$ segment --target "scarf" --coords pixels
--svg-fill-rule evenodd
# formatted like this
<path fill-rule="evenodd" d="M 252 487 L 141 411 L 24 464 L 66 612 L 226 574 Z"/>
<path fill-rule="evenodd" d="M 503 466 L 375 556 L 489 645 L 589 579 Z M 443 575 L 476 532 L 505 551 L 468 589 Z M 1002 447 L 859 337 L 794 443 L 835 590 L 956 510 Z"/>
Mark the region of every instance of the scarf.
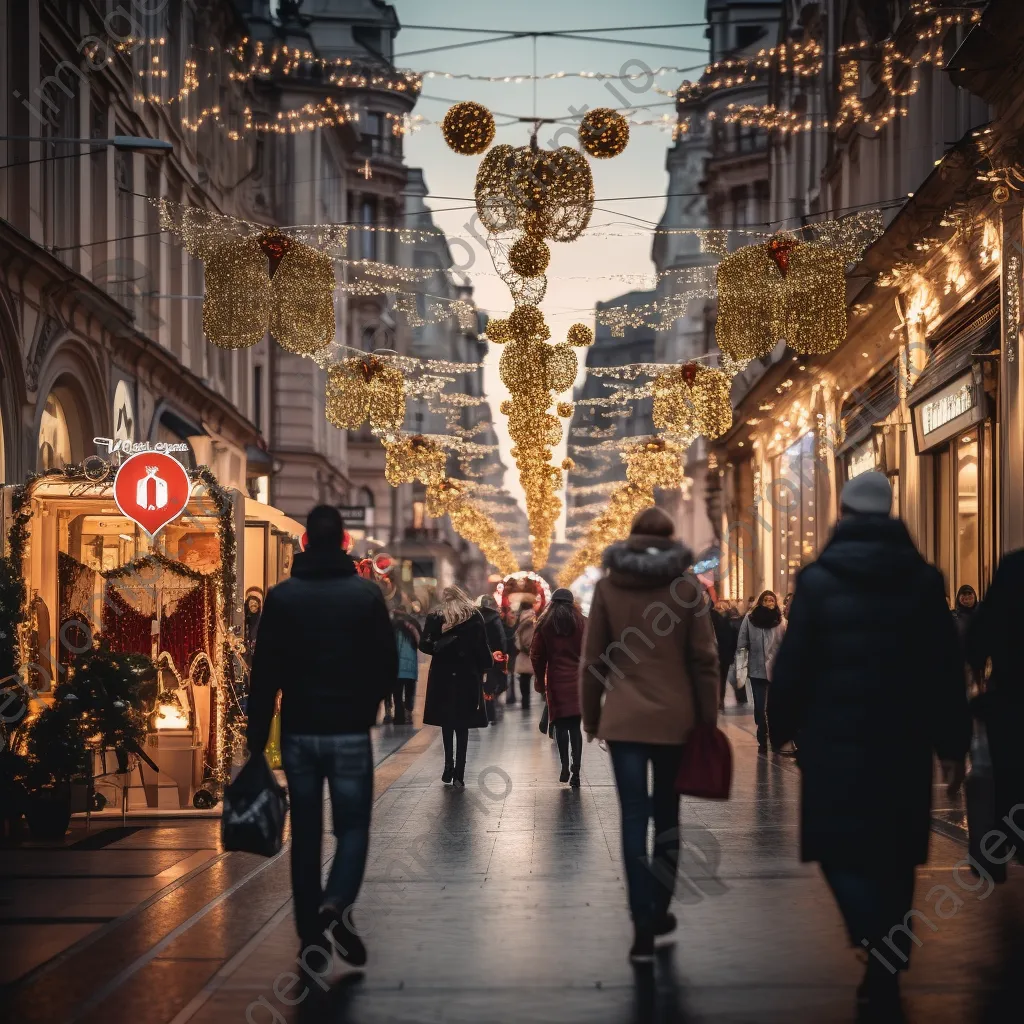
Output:
<path fill-rule="evenodd" d="M 781 612 L 779 608 L 770 609 L 760 604 L 752 610 L 749 617 L 752 625 L 765 630 L 772 629 L 780 625 L 781 621 Z"/>

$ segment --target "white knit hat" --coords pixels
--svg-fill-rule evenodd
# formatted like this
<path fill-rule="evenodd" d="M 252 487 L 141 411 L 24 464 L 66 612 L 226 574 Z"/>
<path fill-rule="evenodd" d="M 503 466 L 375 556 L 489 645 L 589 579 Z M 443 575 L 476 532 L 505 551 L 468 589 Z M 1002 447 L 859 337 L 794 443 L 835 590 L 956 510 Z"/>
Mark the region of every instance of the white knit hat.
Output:
<path fill-rule="evenodd" d="M 891 486 L 885 475 L 875 471 L 871 471 L 859 475 L 845 484 L 841 494 L 841 506 L 844 511 L 856 514 L 890 515 L 892 506 L 893 494 Z"/>

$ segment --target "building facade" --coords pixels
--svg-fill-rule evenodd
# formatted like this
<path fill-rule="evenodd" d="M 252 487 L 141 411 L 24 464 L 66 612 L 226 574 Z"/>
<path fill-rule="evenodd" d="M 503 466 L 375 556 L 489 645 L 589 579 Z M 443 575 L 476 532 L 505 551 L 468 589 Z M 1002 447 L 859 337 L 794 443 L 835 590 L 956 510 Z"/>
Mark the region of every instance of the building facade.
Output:
<path fill-rule="evenodd" d="M 716 450 L 724 498 L 721 528 L 727 553 L 723 586 L 729 597 L 746 597 L 764 588 L 791 591 L 800 567 L 815 556 L 829 536 L 844 482 L 869 468 L 884 471 L 892 480 L 896 508 L 924 555 L 944 571 L 950 601 L 963 584 L 983 594 L 1001 554 L 1024 544 L 1024 501 L 1022 497 L 1020 379 L 1021 195 L 1014 183 L 1014 141 L 1021 133 L 1020 75 L 997 61 L 1021 45 L 1021 28 L 1010 4 L 995 0 L 981 16 L 966 11 L 926 12 L 916 5 L 843 2 L 786 5 L 785 31 L 790 38 L 814 35 L 827 53 L 857 51 L 859 61 L 825 65 L 817 78 L 771 83 L 778 102 L 823 114 L 829 129 L 771 137 L 771 209 L 780 226 L 878 209 L 886 230 L 847 275 L 848 338 L 830 355 L 805 357 L 787 350 L 735 388 L 736 424 Z M 898 82 L 884 70 L 883 56 L 892 46 L 913 58 Z"/>

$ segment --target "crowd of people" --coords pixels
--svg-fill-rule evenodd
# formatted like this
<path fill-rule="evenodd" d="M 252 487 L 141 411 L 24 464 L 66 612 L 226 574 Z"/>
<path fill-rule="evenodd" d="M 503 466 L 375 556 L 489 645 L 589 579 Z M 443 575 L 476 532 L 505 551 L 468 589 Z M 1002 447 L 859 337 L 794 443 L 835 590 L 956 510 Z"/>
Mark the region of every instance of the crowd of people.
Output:
<path fill-rule="evenodd" d="M 891 516 L 892 492 L 885 476 L 868 472 L 845 485 L 838 522 L 826 546 L 782 601 L 770 590 L 743 604 L 715 601 L 693 570 L 693 554 L 675 533 L 672 518 L 656 507 L 638 514 L 628 538 L 608 546 L 586 619 L 570 590 L 556 589 L 538 616 L 529 600 L 503 613 L 488 594 L 474 601 L 458 587 L 447 587 L 425 620 L 388 606 L 376 585 L 357 576 L 350 558 L 339 550 L 343 526 L 336 510 L 320 506 L 308 515 L 308 550 L 296 558 L 292 578 L 268 593 L 254 657 L 248 731 L 249 751 L 263 751 L 277 691 L 281 690 L 284 764 L 292 800 L 292 863 L 297 929 L 306 946 L 326 930 L 338 954 L 355 965 L 365 962 L 366 950 L 348 915 L 361 882 L 373 794 L 368 732 L 383 701 L 385 721 L 409 722 L 416 698 L 417 650 L 430 656 L 422 722 L 440 728 L 444 754 L 442 782 L 458 790 L 465 786 L 468 732 L 496 722 L 496 702 L 529 709 L 535 693 L 544 707 L 539 729 L 557 743 L 560 782 L 579 788 L 585 743 L 597 739 L 609 753 L 620 805 L 622 849 L 634 935 L 630 958 L 652 960 L 655 940 L 677 927 L 670 909 L 679 854 L 679 779 L 692 738 L 716 727 L 731 685 L 738 705 L 752 702 L 759 757 L 794 753 L 801 776 L 801 858 L 819 864 L 866 968 L 857 996 L 864 1020 L 900 1020 L 899 975 L 910 963 L 915 868 L 927 861 L 936 760 L 951 795 L 961 787 L 971 741 L 984 733 L 995 781 L 992 822 L 1009 821 L 1024 797 L 1024 755 L 1016 738 L 1024 707 L 1012 622 L 1024 568 L 1024 551 L 1004 558 L 982 602 L 971 587 L 961 587 L 950 610 L 943 576 L 920 555 L 901 519 Z M 321 789 L 328 781 L 339 848 L 325 885 L 320 886 Z M 1013 856 L 1024 862 L 1012 834 L 989 846 L 978 871 L 1002 869 Z M 876 954 L 883 941 L 893 950 L 888 959 Z"/>

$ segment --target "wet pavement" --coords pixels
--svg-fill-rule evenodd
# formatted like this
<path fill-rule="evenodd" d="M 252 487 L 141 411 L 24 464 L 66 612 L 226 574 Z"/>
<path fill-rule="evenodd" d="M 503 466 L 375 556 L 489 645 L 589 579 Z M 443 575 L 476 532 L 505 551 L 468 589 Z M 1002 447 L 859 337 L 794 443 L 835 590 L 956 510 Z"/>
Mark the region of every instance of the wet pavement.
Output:
<path fill-rule="evenodd" d="M 114 837 L 103 847 L 0 850 L 0 960 L 12 985 L 3 994 L 0 1019 L 21 1021 L 124 1021 L 136 1024 L 310 1021 L 354 1022 L 607 1021 L 849 1022 L 860 969 L 818 870 L 797 860 L 798 776 L 792 760 L 757 756 L 750 717 L 736 708 L 725 718 L 736 756 L 734 797 L 725 804 L 686 800 L 682 820 L 687 849 L 673 907 L 681 923 L 674 942 L 660 950 L 654 968 L 632 968 L 626 956 L 631 939 L 619 849 L 617 803 L 607 754 L 595 744 L 585 746 L 581 791 L 559 785 L 555 745 L 535 728 L 540 709 L 504 708 L 497 726 L 472 733 L 465 792 L 440 783 L 443 755 L 437 730 L 385 728 L 391 753 L 379 742 L 374 820 L 367 876 L 358 907 L 371 955 L 365 975 L 350 974 L 326 991 L 296 965 L 286 854 L 270 860 L 219 851 L 216 819 L 167 820 Z M 916 906 L 927 911 L 933 886 L 948 885 L 963 899 L 955 914 L 923 928 L 905 989 L 911 1021 L 980 1021 L 979 1007 L 1000 948 L 1003 913 L 1022 889 L 1022 875 L 991 893 L 964 873 L 955 885 L 954 866 L 965 854 L 954 806 L 943 807 L 944 831 L 933 836 L 931 863 L 920 874 Z"/>

